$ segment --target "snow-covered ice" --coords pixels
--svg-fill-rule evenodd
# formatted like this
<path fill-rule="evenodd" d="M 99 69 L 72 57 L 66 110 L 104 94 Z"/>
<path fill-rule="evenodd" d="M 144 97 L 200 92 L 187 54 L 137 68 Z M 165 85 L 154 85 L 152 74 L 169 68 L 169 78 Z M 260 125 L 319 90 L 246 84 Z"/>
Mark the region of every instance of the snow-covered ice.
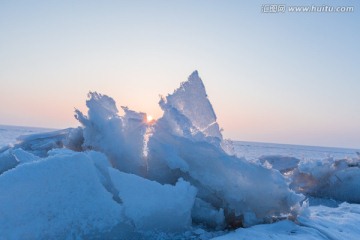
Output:
<path fill-rule="evenodd" d="M 58 150 L 57 154 L 32 163 L 25 163 L 0 175 L 0 239 L 62 239 L 79 237 L 108 231 L 121 221 L 122 206 L 113 201 L 110 193 L 105 190 L 101 183 L 90 153 L 63 152 Z"/>
<path fill-rule="evenodd" d="M 115 188 L 118 190 L 118 195 L 124 207 L 124 213 L 139 230 L 145 230 L 171 232 L 177 232 L 190 229 L 191 223 L 191 211 L 194 204 L 195 198 L 197 192 L 195 187 L 181 179 L 177 182 L 175 186 L 166 184 L 165 186 L 157 182 L 148 180 L 139 176 L 118 171 L 118 170 L 111 168 L 109 170 L 110 176 Z"/>
<path fill-rule="evenodd" d="M 235 240 L 256 239 L 267 240 L 274 239 L 285 240 L 292 239 L 294 240 L 298 239 L 329 240 L 339 240 L 344 239 L 355 240 L 360 239 L 360 231 L 359 227 L 360 221 L 360 205 L 354 204 L 342 203 L 339 207 L 335 208 L 327 207 L 322 205 L 308 207 L 309 215 L 301 216 L 294 222 L 287 220 L 282 221 L 271 224 L 266 224 L 258 225 L 248 228 L 242 228 L 233 232 L 213 239 L 215 240 Z"/>
<path fill-rule="evenodd" d="M 164 113 L 162 117 L 149 123 L 146 114 L 121 106 L 122 116 L 112 97 L 91 91 L 86 102 L 88 113 L 75 110 L 75 116 L 81 127 L 45 132 L 34 130 L 34 134 L 20 137 L 15 142 L 8 127 L 2 125 L 0 144 L 0 239 L 208 239 L 218 236 L 223 239 L 358 239 L 360 234 L 357 228 L 360 222 L 359 213 L 360 191 L 358 186 L 360 179 L 360 159 L 354 151 L 336 149 L 324 156 L 325 149 L 314 151 L 308 147 L 296 147 L 289 145 L 238 143 L 223 139 L 216 115 L 207 95 L 203 82 L 196 71 L 172 93 L 161 98 L 159 104 Z M 23 129 L 12 133 L 20 136 L 27 131 Z"/>

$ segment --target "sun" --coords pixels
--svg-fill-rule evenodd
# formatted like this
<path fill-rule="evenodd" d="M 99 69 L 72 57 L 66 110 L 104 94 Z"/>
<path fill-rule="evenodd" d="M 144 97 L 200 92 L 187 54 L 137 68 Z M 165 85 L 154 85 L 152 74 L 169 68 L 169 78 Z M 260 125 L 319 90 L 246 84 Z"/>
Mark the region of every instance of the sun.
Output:
<path fill-rule="evenodd" d="M 151 115 L 147 115 L 146 119 L 148 123 L 152 122 L 154 119 Z"/>

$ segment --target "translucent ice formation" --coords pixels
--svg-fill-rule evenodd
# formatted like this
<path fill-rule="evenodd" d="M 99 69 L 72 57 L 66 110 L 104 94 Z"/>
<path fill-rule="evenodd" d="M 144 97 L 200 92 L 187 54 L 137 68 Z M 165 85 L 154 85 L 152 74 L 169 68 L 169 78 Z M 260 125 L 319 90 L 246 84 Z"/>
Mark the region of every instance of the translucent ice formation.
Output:
<path fill-rule="evenodd" d="M 269 169 L 228 154 L 231 144 L 223 139 L 215 114 L 198 73 L 194 72 L 175 92 L 160 99 L 160 105 L 164 112 L 161 118 L 152 123 L 148 123 L 146 114 L 123 107 L 124 115 L 119 115 L 117 106 L 112 98 L 95 92 L 90 92 L 86 104 L 89 112 L 83 113 L 76 109 L 75 116 L 83 126 L 77 128 L 45 133 L 22 138 L 21 142 L 13 147 L 0 151 L 0 232 L 10 239 L 23 238 L 30 235 L 34 238 L 91 238 L 100 232 L 102 237 L 118 234 L 128 239 L 131 234 L 145 231 L 178 232 L 189 230 L 194 223 L 212 229 L 221 229 L 227 227 L 249 226 L 264 222 L 271 222 L 273 218 L 296 217 L 303 196 L 289 189 L 286 179 L 275 169 Z M 10 208 L 17 209 L 16 214 Z"/>
<path fill-rule="evenodd" d="M 163 184 L 176 184 L 179 178 L 183 178 L 198 189 L 197 197 L 217 211 L 223 212 L 228 225 L 243 225 L 247 226 L 265 221 L 273 217 L 277 217 L 296 213 L 297 203 L 303 198 L 289 189 L 283 177 L 279 172 L 261 167 L 227 154 L 223 149 L 223 139 L 212 107 L 207 96 L 204 86 L 196 71 L 175 92 L 160 100 L 160 105 L 164 112 L 163 117 L 157 120 L 154 125 L 147 125 L 144 113 L 140 113 L 124 108 L 125 116 L 119 116 L 115 103 L 111 98 L 97 93 L 90 93 L 87 103 L 89 110 L 87 116 L 78 111 L 76 117 L 84 126 L 84 141 L 83 148 L 97 150 L 106 154 L 114 167 L 122 171 L 135 174 Z M 145 133 L 151 128 L 151 135 L 147 137 Z M 201 208 L 195 210 L 201 213 Z M 214 222 L 211 218 L 207 222 Z M 147 155 L 143 154 L 146 149 Z"/>

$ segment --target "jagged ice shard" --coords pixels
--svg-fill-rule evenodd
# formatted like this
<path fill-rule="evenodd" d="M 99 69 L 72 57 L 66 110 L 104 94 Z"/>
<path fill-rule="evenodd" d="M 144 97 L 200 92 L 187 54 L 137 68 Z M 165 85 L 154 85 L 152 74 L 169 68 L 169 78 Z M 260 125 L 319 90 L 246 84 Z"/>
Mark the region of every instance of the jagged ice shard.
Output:
<path fill-rule="evenodd" d="M 88 108 L 87 115 L 76 109 L 75 115 L 82 127 L 35 135 L 25 138 L 12 148 L 4 149 L 0 152 L 0 194 L 0 214 L 11 214 L 6 210 L 13 205 L 9 191 L 20 191 L 22 181 L 31 186 L 16 203 L 16 207 L 24 205 L 16 216 L 11 216 L 11 225 L 1 218 L 0 231 L 11 239 L 28 234 L 41 238 L 54 237 L 61 233 L 64 238 L 74 236 L 82 238 L 90 238 L 104 234 L 119 234 L 124 237 L 148 231 L 173 232 L 182 232 L 190 229 L 195 224 L 214 229 L 222 229 L 228 227 L 250 226 L 259 223 L 270 222 L 275 218 L 296 218 L 303 196 L 292 191 L 279 171 L 265 168 L 229 154 L 231 144 L 223 139 L 213 108 L 207 96 L 203 83 L 196 70 L 174 93 L 162 98 L 159 103 L 164 113 L 162 117 L 151 123 L 146 122 L 146 113 L 137 112 L 122 106 L 125 115 L 121 116 L 113 98 L 94 92 L 90 92 L 86 104 Z M 60 205 L 68 208 L 75 207 L 77 212 L 68 211 L 61 221 L 46 222 L 46 219 L 56 214 L 57 198 L 72 203 Z M 73 198 L 58 198 L 80 189 L 84 189 Z M 46 236 L 42 234 L 48 223 L 55 232 L 46 231 Z M 99 206 L 107 210 L 91 212 L 91 208 Z M 78 230 L 67 233 L 67 229 L 76 226 Z M 42 180 L 51 182 L 44 189 Z M 82 194 L 93 194 L 92 201 Z M 90 201 L 88 205 L 80 206 L 82 201 Z M 20 228 L 15 226 L 17 221 L 24 225 Z M 70 180 L 65 181 L 61 178 L 69 178 L 77 184 L 72 184 Z M 31 172 L 39 172 L 38 179 Z M 105 218 L 109 210 L 111 218 Z M 46 173 L 47 167 L 54 171 Z M 50 175 L 56 176 L 52 183 Z M 59 190 L 62 182 L 66 185 Z M 83 229 L 87 225 L 92 229 Z M 41 197 L 50 194 L 49 198 Z M 89 216 L 82 219 L 78 216 Z"/>
<path fill-rule="evenodd" d="M 222 141 L 222 135 L 212 106 L 207 96 L 203 82 L 198 75 L 198 71 L 194 71 L 190 76 L 187 81 L 182 83 L 180 87 L 172 94 L 167 96 L 166 98 L 162 97 L 159 104 L 164 112 L 163 118 L 166 118 L 169 124 L 169 130 L 171 130 L 173 134 L 180 135 L 184 137 L 198 140 L 202 140 L 216 143 Z"/>
<path fill-rule="evenodd" d="M 160 100 L 160 105 L 164 111 L 163 117 L 158 120 L 154 127 L 154 132 L 148 143 L 149 150 L 148 163 L 148 178 L 164 183 L 174 183 L 180 176 L 198 188 L 197 198 L 202 200 L 218 211 L 224 211 L 226 224 L 230 225 L 238 223 L 247 226 L 266 221 L 271 218 L 285 214 L 296 213 L 297 204 L 303 198 L 289 189 L 282 175 L 277 171 L 264 168 L 227 154 L 222 148 L 223 139 L 211 104 L 208 99 L 204 86 L 196 71 L 174 93 Z M 206 222 L 211 222 L 211 219 L 202 219 Z"/>

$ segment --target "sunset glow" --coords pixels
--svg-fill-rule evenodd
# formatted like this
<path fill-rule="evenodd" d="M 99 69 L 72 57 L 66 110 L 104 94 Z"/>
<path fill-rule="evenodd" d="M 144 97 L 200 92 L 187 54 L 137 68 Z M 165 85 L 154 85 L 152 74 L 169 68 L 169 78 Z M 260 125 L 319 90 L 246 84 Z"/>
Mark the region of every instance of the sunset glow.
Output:
<path fill-rule="evenodd" d="M 151 115 L 147 115 L 146 119 L 148 123 L 152 122 L 154 119 Z"/>
<path fill-rule="evenodd" d="M 360 98 L 358 93 L 360 70 L 358 66 L 360 62 L 360 34 L 358 30 L 360 2 L 354 1 L 351 5 L 356 10 L 352 13 L 267 13 L 269 7 L 259 0 L 246 3 L 239 1 L 110 1 L 105 4 L 101 1 L 75 1 L 70 4 L 65 1 L 45 1 L 24 1 L 20 4 L 12 1 L 0 1 L 1 24 L 0 55 L 1 71 L 0 89 L 4 89 L 0 95 L 0 125 L 37 126 L 60 129 L 79 126 L 73 115 L 74 108 L 86 109 L 84 101 L 89 90 L 112 96 L 119 106 L 126 106 L 154 116 L 162 116 L 162 109 L 158 105 L 159 95 L 171 92 L 195 70 L 199 71 L 225 137 L 238 140 L 329 146 L 359 147 L 360 137 L 360 111 L 356 111 Z M 328 6 L 339 6 L 339 1 L 327 0 Z M 143 121 L 147 123 L 153 121 L 149 115 Z"/>

